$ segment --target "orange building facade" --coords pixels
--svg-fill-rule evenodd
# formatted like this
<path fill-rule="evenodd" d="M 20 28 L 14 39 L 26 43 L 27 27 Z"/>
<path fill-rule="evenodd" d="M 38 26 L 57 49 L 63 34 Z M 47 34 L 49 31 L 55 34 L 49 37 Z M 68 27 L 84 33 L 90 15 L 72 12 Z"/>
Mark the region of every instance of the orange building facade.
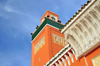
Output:
<path fill-rule="evenodd" d="M 64 34 L 63 34 L 58 30 L 63 27 L 63 24 L 60 23 L 58 15 L 50 11 L 47 11 L 41 19 L 41 24 L 36 30 L 33 34 L 32 37 L 32 53 L 31 66 L 41 66 L 45 65 L 47 61 L 48 61 L 65 46 L 67 45 L 65 44 L 69 44 L 68 43 L 64 38 Z"/>
<path fill-rule="evenodd" d="M 59 19 L 59 16 L 56 14 L 48 10 L 43 16 L 41 19 L 41 25 L 39 26 L 37 26 L 36 30 L 33 34 L 32 32 L 32 51 L 31 62 L 31 66 L 100 66 L 100 32 L 100 0 L 89 0 L 78 12 L 74 15 L 73 16 L 64 26 Z"/>

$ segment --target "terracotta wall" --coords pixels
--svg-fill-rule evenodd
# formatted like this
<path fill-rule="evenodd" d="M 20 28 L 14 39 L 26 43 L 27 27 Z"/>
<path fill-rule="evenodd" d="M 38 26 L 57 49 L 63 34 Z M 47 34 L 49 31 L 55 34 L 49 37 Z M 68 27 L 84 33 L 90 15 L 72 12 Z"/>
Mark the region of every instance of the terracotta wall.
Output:
<path fill-rule="evenodd" d="M 47 26 L 46 26 L 34 40 L 32 43 L 32 56 L 31 60 L 32 58 L 31 65 L 32 66 L 44 66 L 42 65 L 46 64 L 46 62 L 50 60 L 50 54 L 49 56 L 50 52 L 49 50 L 48 47 L 49 49 L 48 39 Z M 34 52 L 34 47 L 38 42 L 45 34 L 45 44 L 35 55 Z"/>
<path fill-rule="evenodd" d="M 52 33 L 54 33 L 60 36 L 64 37 L 64 35 L 60 33 L 60 31 L 59 30 L 47 25 L 39 34 L 34 40 L 32 43 L 32 56 L 31 60 L 32 58 L 31 65 L 32 66 L 43 66 L 45 64 L 56 54 L 64 47 L 60 45 L 53 42 L 52 40 L 53 36 L 52 38 Z M 38 42 L 38 41 L 42 40 L 41 39 L 45 34 L 45 45 L 41 48 L 40 49 L 35 55 L 34 53 L 34 47 Z"/>
<path fill-rule="evenodd" d="M 97 56 L 100 55 L 100 46 L 98 47 L 87 55 L 82 57 L 77 60 L 76 59 L 74 55 L 73 53 L 73 55 L 74 63 L 72 63 L 70 56 L 69 58 L 70 62 L 70 66 L 93 66 L 93 64 L 92 59 Z M 66 61 L 67 66 L 69 66 L 67 60 Z M 64 66 L 64 64 L 62 65 Z"/>
<path fill-rule="evenodd" d="M 86 58 L 88 66 L 93 66 L 92 59 L 98 55 L 100 54 L 100 46 L 94 50 L 86 56 Z"/>

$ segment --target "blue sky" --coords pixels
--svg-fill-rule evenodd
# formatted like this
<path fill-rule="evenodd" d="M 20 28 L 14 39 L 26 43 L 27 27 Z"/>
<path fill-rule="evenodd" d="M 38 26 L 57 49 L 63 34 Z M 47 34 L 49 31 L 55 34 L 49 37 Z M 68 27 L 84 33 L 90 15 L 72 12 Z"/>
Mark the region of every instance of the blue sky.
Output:
<path fill-rule="evenodd" d="M 40 19 L 47 10 L 50 10 L 59 15 L 59 19 L 65 24 L 75 13 L 77 11 L 82 7 L 80 6 L 84 4 L 88 1 L 86 0 L 0 0 L 0 66 L 31 66 L 31 37 L 30 33 L 34 32 L 35 30 L 36 25 L 39 25 L 40 23 Z"/>

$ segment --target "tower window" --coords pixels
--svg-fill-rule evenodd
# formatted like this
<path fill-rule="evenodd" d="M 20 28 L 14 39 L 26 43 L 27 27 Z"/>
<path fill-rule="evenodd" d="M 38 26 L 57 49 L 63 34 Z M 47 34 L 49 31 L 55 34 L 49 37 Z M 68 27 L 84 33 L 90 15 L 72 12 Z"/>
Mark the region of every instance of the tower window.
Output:
<path fill-rule="evenodd" d="M 55 40 L 57 41 L 57 36 L 55 36 Z"/>
<path fill-rule="evenodd" d="M 60 41 L 62 44 L 62 39 L 60 37 Z"/>
<path fill-rule="evenodd" d="M 66 41 L 65 39 L 65 43 L 66 45 Z"/>
<path fill-rule="evenodd" d="M 56 19 L 54 17 L 50 17 L 54 20 Z"/>
<path fill-rule="evenodd" d="M 43 40 L 42 38 L 42 42 L 43 44 Z"/>
<path fill-rule="evenodd" d="M 50 18 L 55 21 L 57 21 L 57 16 L 56 16 L 52 14 L 50 14 Z"/>

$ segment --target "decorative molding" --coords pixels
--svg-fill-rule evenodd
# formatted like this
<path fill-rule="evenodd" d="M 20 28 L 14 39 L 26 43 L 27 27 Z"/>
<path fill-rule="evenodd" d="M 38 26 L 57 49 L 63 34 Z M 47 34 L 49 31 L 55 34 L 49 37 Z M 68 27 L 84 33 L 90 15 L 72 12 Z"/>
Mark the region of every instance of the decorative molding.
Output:
<path fill-rule="evenodd" d="M 71 23 L 70 21 L 68 25 L 65 26 L 67 27 L 64 27 L 61 31 L 62 34 L 66 29 L 68 29 L 69 26 L 72 25 L 73 22 L 77 20 L 78 17 L 79 19 L 80 15 L 82 15 L 91 5 L 92 4 L 96 1 L 94 0 L 93 0 L 80 12 L 72 21 L 71 19 Z"/>
<path fill-rule="evenodd" d="M 96 4 L 96 2 L 100 2 L 99 0 L 92 0 L 90 4 L 84 8 L 87 10 L 83 10 L 83 14 L 82 12 L 78 15 L 82 15 L 79 17 L 78 16 L 72 20 L 71 21 L 68 25 L 65 25 L 67 26 L 63 28 L 61 32 L 65 34 L 66 40 L 69 41 L 69 42 L 75 50 L 77 57 L 83 56 L 81 55 L 93 46 L 98 42 L 99 42 L 100 37 L 99 39 L 100 33 L 100 26 L 99 28 L 100 24 L 100 19 L 97 18 L 100 18 L 100 12 L 98 11 L 99 12 L 94 11 L 97 9 L 94 10 L 94 6 L 91 5 L 93 5 L 98 6 L 94 4 Z M 71 29 L 74 28 L 76 28 L 77 30 L 78 34 L 75 33 L 76 30 L 74 29 L 74 31 Z M 78 43 L 80 46 L 79 47 L 81 48 L 78 48 Z M 80 49 L 80 51 L 76 50 L 79 49 Z M 81 38 L 81 40 L 78 39 Z M 100 10 L 99 7 L 98 9 Z M 72 36 L 67 36 L 70 35 Z M 76 40 L 76 44 L 75 42 Z M 93 41 L 94 40 L 96 41 Z"/>
<path fill-rule="evenodd" d="M 68 52 L 69 55 L 71 59 L 72 63 L 74 63 L 74 60 L 71 52 Z"/>
<path fill-rule="evenodd" d="M 45 46 L 45 34 L 35 46 L 34 45 L 35 49 L 34 48 L 35 53 L 33 54 L 36 54 L 43 46 L 44 44 Z"/>
<path fill-rule="evenodd" d="M 63 38 L 65 37 L 62 37 L 56 34 L 52 33 L 52 40 L 53 42 L 63 46 L 66 46 L 68 43 L 68 41 Z"/>
<path fill-rule="evenodd" d="M 70 66 L 70 61 L 68 56 L 66 55 L 63 56 L 65 57 L 67 61 L 69 66 Z"/>
<path fill-rule="evenodd" d="M 93 66 L 99 66 L 100 64 L 100 54 L 96 56 L 97 57 L 92 58 Z"/>
<path fill-rule="evenodd" d="M 64 66 L 66 66 L 66 60 L 62 57 L 61 59 L 64 64 Z"/>
<path fill-rule="evenodd" d="M 48 25 L 54 28 L 59 29 L 63 27 L 63 25 L 56 22 L 50 19 L 46 18 L 44 21 L 34 33 L 32 36 L 32 39 L 31 44 L 33 41 L 39 34 L 45 27 L 47 25 Z"/>
<path fill-rule="evenodd" d="M 47 66 L 50 65 L 51 66 L 52 65 L 61 58 L 64 54 L 70 50 L 71 50 L 72 46 L 71 48 L 69 44 L 68 44 L 59 52 L 50 60 L 46 63 L 47 64 L 43 66 Z"/>
<path fill-rule="evenodd" d="M 61 66 L 63 66 L 61 61 L 59 59 L 58 61 L 60 65 Z"/>

